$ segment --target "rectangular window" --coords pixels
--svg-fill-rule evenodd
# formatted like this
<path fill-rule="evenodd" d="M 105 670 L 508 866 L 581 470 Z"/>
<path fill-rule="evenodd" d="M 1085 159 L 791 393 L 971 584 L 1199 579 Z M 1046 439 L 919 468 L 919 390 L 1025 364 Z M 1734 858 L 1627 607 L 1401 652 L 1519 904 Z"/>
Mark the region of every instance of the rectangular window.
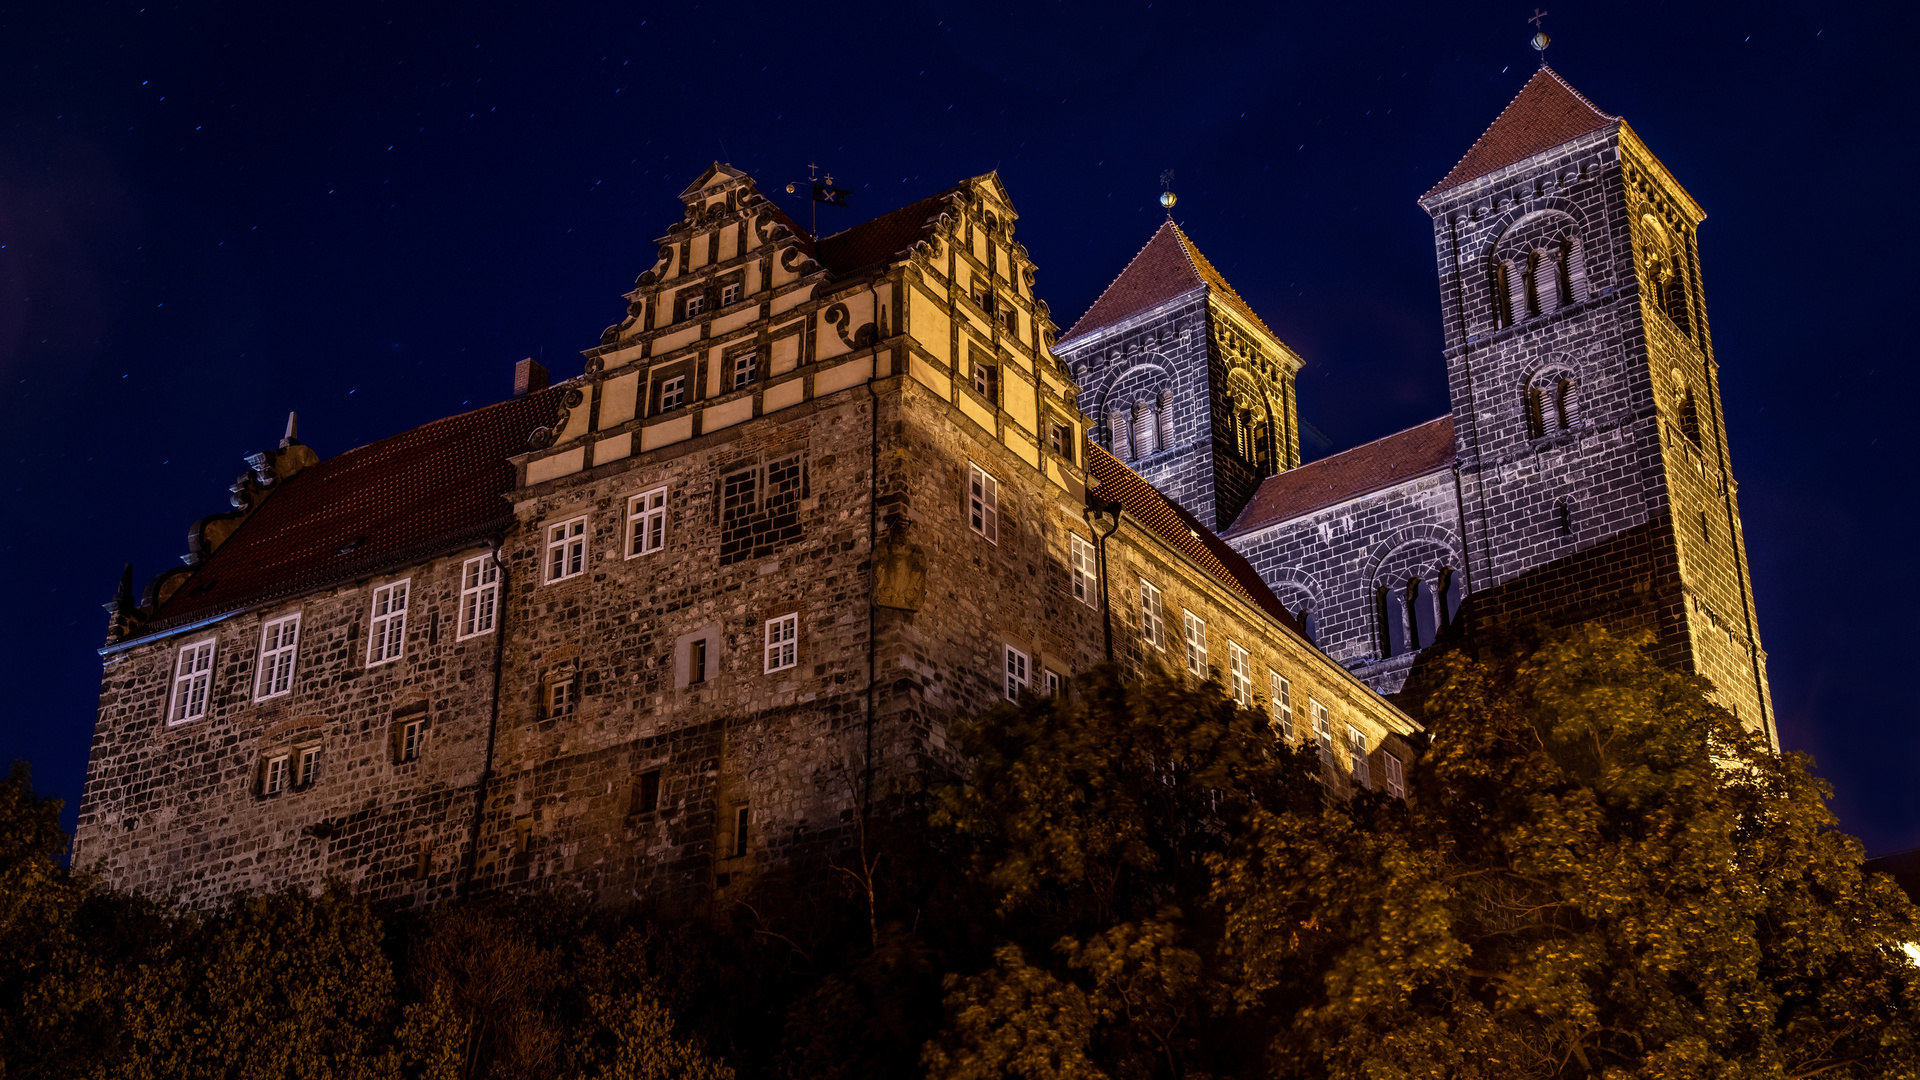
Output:
<path fill-rule="evenodd" d="M 1310 709 L 1313 719 L 1313 728 L 1319 757 L 1323 764 L 1331 764 L 1333 760 L 1333 749 L 1330 713 L 1325 706 L 1310 698 Z"/>
<path fill-rule="evenodd" d="M 376 588 L 373 593 L 368 642 L 367 666 L 371 667 L 399 659 L 403 654 L 410 587 L 410 578 Z"/>
<path fill-rule="evenodd" d="M 765 624 L 765 672 L 770 673 L 794 667 L 797 663 L 797 641 L 798 613 L 792 613 L 768 620 Z"/>
<path fill-rule="evenodd" d="M 969 294 L 974 303 L 984 312 L 991 312 L 993 308 L 993 295 L 989 287 L 976 280 L 970 283 Z"/>
<path fill-rule="evenodd" d="M 1157 649 L 1165 649 L 1165 632 L 1161 591 L 1142 578 L 1141 583 L 1141 627 L 1143 639 L 1150 645 Z"/>
<path fill-rule="evenodd" d="M 1274 720 L 1283 738 L 1290 744 L 1294 738 L 1294 721 L 1291 694 L 1290 681 L 1270 670 L 1270 683 L 1271 705 Z"/>
<path fill-rule="evenodd" d="M 706 299 L 705 295 L 697 293 L 686 298 L 684 306 L 684 317 L 688 319 L 695 318 L 706 310 Z"/>
<path fill-rule="evenodd" d="M 549 719 L 572 715 L 575 711 L 577 704 L 577 695 L 576 684 L 572 678 L 566 678 L 552 683 L 548 686 L 546 715 Z"/>
<path fill-rule="evenodd" d="M 736 811 L 733 849 L 732 853 L 734 857 L 744 857 L 748 852 L 748 828 L 750 820 L 749 806 L 741 805 Z"/>
<path fill-rule="evenodd" d="M 256 682 L 255 700 L 262 700 L 284 695 L 290 692 L 301 616 L 296 614 L 266 623 L 263 628 Z"/>
<path fill-rule="evenodd" d="M 627 512 L 628 534 L 627 559 L 661 550 L 664 546 L 667 488 L 663 487 L 630 497 Z"/>
<path fill-rule="evenodd" d="M 722 290 L 720 303 L 722 307 L 730 306 L 742 299 L 743 287 L 740 283 L 734 283 L 725 286 Z"/>
<path fill-rule="evenodd" d="M 1405 799 L 1405 789 L 1403 767 L 1399 758 L 1391 753 L 1383 753 L 1383 759 L 1386 787 L 1388 794 L 1396 798 Z"/>
<path fill-rule="evenodd" d="M 1027 654 L 1009 645 L 1005 647 L 1005 672 L 1004 695 L 1008 701 L 1018 701 L 1021 692 L 1028 687 L 1030 680 L 1030 658 Z"/>
<path fill-rule="evenodd" d="M 490 553 L 463 562 L 458 624 L 455 639 L 463 639 L 488 633 L 494 630 L 497 616 L 500 568 L 496 557 Z"/>
<path fill-rule="evenodd" d="M 214 638 L 184 645 L 178 655 L 169 723 L 179 723 L 203 717 L 207 712 L 210 696 L 211 664 L 215 643 Z"/>
<path fill-rule="evenodd" d="M 424 726 L 424 719 L 414 719 L 403 723 L 398 734 L 396 749 L 396 760 L 401 763 L 418 760 L 422 749 Z"/>
<path fill-rule="evenodd" d="M 1043 688 L 1045 694 L 1049 697 L 1058 696 L 1063 690 L 1065 686 L 1065 679 L 1059 674 L 1049 669 L 1044 671 Z"/>
<path fill-rule="evenodd" d="M 290 758 L 288 754 L 280 754 L 271 757 L 267 763 L 262 788 L 263 794 L 270 795 L 278 794 L 286 789 L 288 783 Z"/>
<path fill-rule="evenodd" d="M 754 381 L 756 369 L 756 353 L 748 352 L 734 358 L 732 370 L 732 389 L 739 389 L 749 385 Z"/>
<path fill-rule="evenodd" d="M 313 784 L 317 777 L 317 767 L 320 750 L 318 746 L 310 746 L 299 749 L 294 781 L 297 787 L 304 788 Z"/>
<path fill-rule="evenodd" d="M 1074 598 L 1090 607 L 1097 608 L 1099 603 L 1096 584 L 1097 560 L 1095 546 L 1076 534 L 1069 533 L 1070 545 L 1070 568 Z"/>
<path fill-rule="evenodd" d="M 546 582 L 551 583 L 582 574 L 586 564 L 586 532 L 587 518 L 583 516 L 548 526 L 546 534 Z"/>
<path fill-rule="evenodd" d="M 708 639 L 698 638 L 689 643 L 687 666 L 687 684 L 697 684 L 706 682 L 706 675 L 708 652 Z"/>
<path fill-rule="evenodd" d="M 658 809 L 661 781 L 661 772 L 657 768 L 641 775 L 636 786 L 633 813 L 652 813 Z"/>
<path fill-rule="evenodd" d="M 973 384 L 977 392 L 991 403 L 998 406 L 998 374 L 996 365 L 975 361 L 973 365 Z"/>
<path fill-rule="evenodd" d="M 998 541 L 997 516 L 997 479 L 970 462 L 969 482 L 970 527 L 976 532 L 997 545 Z"/>
<path fill-rule="evenodd" d="M 1366 737 L 1357 729 L 1349 725 L 1347 730 L 1352 777 L 1356 785 L 1371 789 L 1370 766 Z"/>
<path fill-rule="evenodd" d="M 1190 612 L 1183 609 L 1183 617 L 1186 665 L 1190 673 L 1203 679 L 1208 677 L 1208 655 L 1206 639 L 1205 623 Z"/>
<path fill-rule="evenodd" d="M 1251 708 L 1253 704 L 1253 691 L 1250 670 L 1250 654 L 1236 643 L 1229 641 L 1230 690 L 1237 704 L 1244 708 Z"/>
<path fill-rule="evenodd" d="M 1075 462 L 1075 458 L 1071 425 L 1050 423 L 1049 428 L 1049 448 L 1051 452 L 1071 463 Z"/>
<path fill-rule="evenodd" d="M 678 408 L 684 404 L 686 397 L 686 377 L 682 375 L 663 380 L 659 385 L 658 405 L 657 412 L 664 413 Z"/>

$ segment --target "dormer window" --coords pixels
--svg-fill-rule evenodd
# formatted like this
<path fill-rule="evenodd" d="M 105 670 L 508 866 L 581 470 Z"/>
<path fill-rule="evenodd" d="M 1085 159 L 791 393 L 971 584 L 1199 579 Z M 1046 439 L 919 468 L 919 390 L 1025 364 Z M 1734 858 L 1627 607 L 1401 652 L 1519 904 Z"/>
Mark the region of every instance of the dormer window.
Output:
<path fill-rule="evenodd" d="M 733 305 L 741 300 L 743 293 L 743 286 L 737 282 L 724 287 L 721 294 L 720 306 L 725 307 Z"/>

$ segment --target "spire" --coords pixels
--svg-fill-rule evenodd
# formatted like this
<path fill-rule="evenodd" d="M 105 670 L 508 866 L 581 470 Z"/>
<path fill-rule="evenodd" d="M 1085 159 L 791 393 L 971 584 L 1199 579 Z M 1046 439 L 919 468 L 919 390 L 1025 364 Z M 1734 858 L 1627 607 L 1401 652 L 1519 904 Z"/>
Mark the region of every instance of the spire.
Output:
<path fill-rule="evenodd" d="M 1443 180 L 1423 196 L 1423 200 L 1618 122 L 1619 117 L 1605 113 L 1568 84 L 1548 65 L 1543 64 Z"/>
<path fill-rule="evenodd" d="M 1060 340 L 1064 342 L 1115 323 L 1202 287 L 1214 292 L 1267 333 L 1272 333 L 1171 218 L 1169 205 L 1169 217 L 1087 311 Z"/>

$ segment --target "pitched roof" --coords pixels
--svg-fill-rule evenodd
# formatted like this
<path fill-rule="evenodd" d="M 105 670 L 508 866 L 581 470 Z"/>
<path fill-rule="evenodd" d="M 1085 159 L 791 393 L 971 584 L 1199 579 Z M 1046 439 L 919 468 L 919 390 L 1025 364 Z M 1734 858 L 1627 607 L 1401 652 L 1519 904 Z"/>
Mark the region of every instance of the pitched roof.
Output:
<path fill-rule="evenodd" d="M 502 497 L 514 486 L 515 473 L 507 457 L 525 451 L 533 429 L 554 422 L 566 390 L 558 387 L 430 423 L 346 452 L 302 470 L 279 486 L 155 613 L 150 629 L 161 630 L 258 602 L 306 593 L 480 540 L 513 519 L 511 507 Z"/>
<path fill-rule="evenodd" d="M 1298 633 L 1300 626 L 1245 559 L 1192 516 L 1096 443 L 1086 443 L 1089 472 L 1098 480 L 1097 496 L 1121 503 L 1124 512 L 1232 590 Z"/>
<path fill-rule="evenodd" d="M 1425 199 L 1617 122 L 1620 118 L 1605 113 L 1564 81 L 1555 71 L 1543 65 L 1446 176 L 1421 198 Z"/>
<path fill-rule="evenodd" d="M 948 197 L 956 191 L 955 187 L 814 242 L 815 258 L 836 277 L 844 277 L 879 264 L 890 262 L 894 256 L 928 234 L 939 215 L 946 209 Z"/>
<path fill-rule="evenodd" d="M 1290 519 L 1451 466 L 1454 460 L 1453 419 L 1450 414 L 1395 434 L 1267 478 L 1227 531 L 1230 537 Z"/>
<path fill-rule="evenodd" d="M 1173 221 L 1168 219 L 1084 314 L 1060 340 L 1065 341 L 1114 324 L 1126 318 L 1202 287 L 1219 296 L 1268 334 L 1273 333 Z"/>

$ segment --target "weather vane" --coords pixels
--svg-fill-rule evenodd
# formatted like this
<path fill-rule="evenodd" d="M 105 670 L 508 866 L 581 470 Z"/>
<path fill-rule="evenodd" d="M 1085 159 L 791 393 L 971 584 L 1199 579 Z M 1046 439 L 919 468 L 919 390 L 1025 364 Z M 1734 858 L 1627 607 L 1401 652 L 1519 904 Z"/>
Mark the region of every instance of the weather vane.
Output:
<path fill-rule="evenodd" d="M 1175 175 L 1172 169 L 1162 171 L 1160 179 L 1163 192 L 1159 199 L 1160 203 L 1166 211 L 1168 219 L 1171 219 L 1172 209 L 1177 201 L 1177 197 L 1170 189 Z"/>
<path fill-rule="evenodd" d="M 1534 14 L 1526 21 L 1536 27 L 1536 32 L 1531 41 L 1531 45 L 1540 55 L 1541 66 L 1545 68 L 1545 51 L 1550 43 L 1550 38 L 1543 30 L 1543 20 L 1548 15 L 1547 11 L 1536 8 Z"/>
<path fill-rule="evenodd" d="M 814 236 L 818 237 L 818 207 L 822 204 L 844 207 L 848 205 L 846 192 L 834 187 L 834 179 L 829 171 L 822 178 L 816 164 L 810 162 L 808 183 L 811 188 L 811 231 Z M 790 194 L 796 193 L 799 181 L 787 183 L 785 190 Z"/>

